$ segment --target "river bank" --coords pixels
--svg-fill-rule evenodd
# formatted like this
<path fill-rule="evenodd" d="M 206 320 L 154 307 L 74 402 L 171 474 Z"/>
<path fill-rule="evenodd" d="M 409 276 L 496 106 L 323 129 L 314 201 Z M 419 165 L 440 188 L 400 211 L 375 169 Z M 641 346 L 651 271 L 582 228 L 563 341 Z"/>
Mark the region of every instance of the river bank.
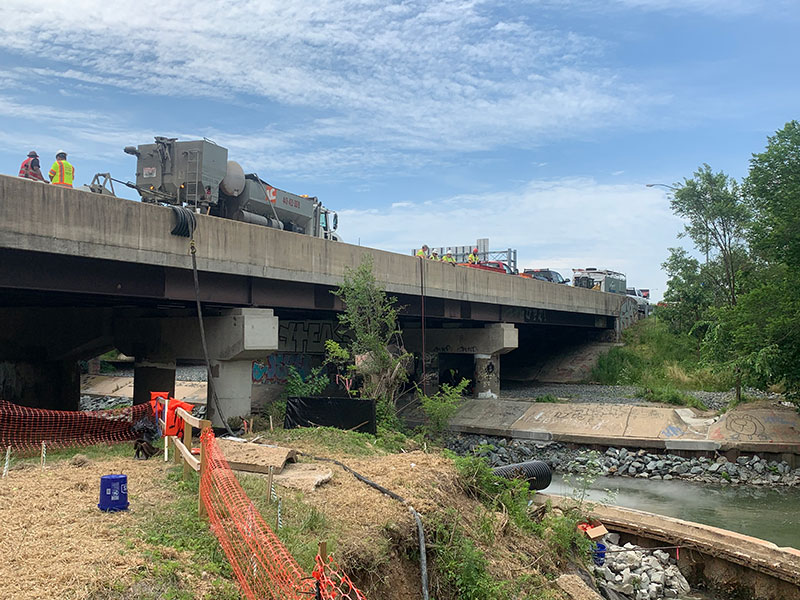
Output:
<path fill-rule="evenodd" d="M 800 468 L 793 469 L 784 461 L 766 460 L 756 454 L 741 456 L 732 462 L 723 456 L 712 458 L 704 457 L 684 457 L 668 453 L 658 454 L 650 450 L 609 447 L 602 454 L 585 448 L 568 446 L 557 442 L 542 442 L 472 434 L 453 435 L 447 442 L 447 447 L 458 454 L 475 454 L 485 457 L 493 467 L 531 460 L 541 460 L 548 463 L 554 471 L 564 473 L 584 473 L 589 468 L 595 469 L 598 476 L 621 477 L 667 481 L 675 479 L 727 486 L 778 486 L 795 487 L 800 486 Z"/>

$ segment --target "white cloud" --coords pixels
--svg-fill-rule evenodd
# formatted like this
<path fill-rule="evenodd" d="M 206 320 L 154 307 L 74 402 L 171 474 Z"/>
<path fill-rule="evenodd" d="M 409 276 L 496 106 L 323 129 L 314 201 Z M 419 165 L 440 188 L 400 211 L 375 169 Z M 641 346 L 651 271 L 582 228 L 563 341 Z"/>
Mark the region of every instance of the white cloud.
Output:
<path fill-rule="evenodd" d="M 317 141 L 336 140 L 346 146 L 376 145 L 407 154 L 417 151 L 436 153 L 442 149 L 471 151 L 509 145 L 532 146 L 550 138 L 625 122 L 651 100 L 643 90 L 597 65 L 604 43 L 572 32 L 538 25 L 535 12 L 512 20 L 494 16 L 495 4 L 466 0 L 416 0 L 392 5 L 368 0 L 299 0 L 290 3 L 232 0 L 225 3 L 180 0 L 168 3 L 152 0 L 110 5 L 104 0 L 74 0 L 66 11 L 58 2 L 38 5 L 36 19 L 29 19 L 29 5 L 23 0 L 5 0 L 0 10 L 0 50 L 34 62 L 46 55 L 47 62 L 26 71 L 30 77 L 40 77 L 40 86 L 108 86 L 135 94 L 216 98 L 235 104 L 274 102 L 278 106 L 311 111 L 307 137 Z"/>
<path fill-rule="evenodd" d="M 360 244 L 405 253 L 425 242 L 431 246 L 471 245 L 479 238 L 489 237 L 491 249 L 517 248 L 520 268 L 551 267 L 572 278 L 572 268 L 598 267 L 626 272 L 630 285 L 657 290 L 657 296 L 664 292 L 666 279 L 659 266 L 667 257 L 667 247 L 675 245 L 675 236 L 681 229 L 681 222 L 673 216 L 663 194 L 638 184 L 602 184 L 590 179 L 564 179 L 545 181 L 537 180 L 517 189 L 498 191 L 490 194 L 444 198 L 432 205 L 410 201 L 399 203 L 387 210 L 340 210 L 340 232 L 346 241 L 353 243 L 360 237 Z"/>

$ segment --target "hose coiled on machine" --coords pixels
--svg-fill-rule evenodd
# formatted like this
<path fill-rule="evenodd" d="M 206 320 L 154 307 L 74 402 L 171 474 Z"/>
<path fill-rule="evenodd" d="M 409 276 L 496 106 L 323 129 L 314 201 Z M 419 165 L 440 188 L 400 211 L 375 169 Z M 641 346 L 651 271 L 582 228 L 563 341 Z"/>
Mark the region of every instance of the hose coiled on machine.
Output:
<path fill-rule="evenodd" d="M 194 213 L 188 208 L 177 206 L 170 206 L 175 217 L 175 224 L 171 232 L 172 235 L 191 238 L 196 227 L 196 218 Z"/>

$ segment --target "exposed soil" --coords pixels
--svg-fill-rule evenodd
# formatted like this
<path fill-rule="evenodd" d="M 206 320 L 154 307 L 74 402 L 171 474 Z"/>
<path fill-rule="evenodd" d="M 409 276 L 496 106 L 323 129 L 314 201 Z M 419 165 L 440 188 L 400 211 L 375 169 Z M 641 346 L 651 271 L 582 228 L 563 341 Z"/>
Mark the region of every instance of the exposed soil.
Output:
<path fill-rule="evenodd" d="M 36 466 L 12 469 L 6 478 L 0 480 L 0 545 L 3 549 L 3 558 L 0 562 L 0 597 L 7 600 L 68 599 L 86 598 L 99 588 L 117 583 L 131 582 L 135 573 L 143 567 L 142 553 L 125 546 L 123 535 L 124 529 L 135 526 L 138 515 L 173 500 L 174 496 L 162 482 L 166 471 L 172 464 L 157 460 L 142 461 L 116 457 L 102 460 L 76 461 L 76 466 L 64 461 L 50 464 L 43 470 Z M 98 510 L 100 476 L 113 473 L 125 473 L 128 479 L 130 510 L 112 514 Z"/>
<path fill-rule="evenodd" d="M 415 522 L 407 507 L 360 481 L 339 467 L 331 465 L 334 475 L 331 481 L 306 494 L 305 500 L 323 512 L 339 535 L 334 557 L 343 570 L 356 580 L 368 597 L 390 600 L 404 600 L 420 596 L 420 571 L 417 559 L 418 540 Z M 362 475 L 401 496 L 422 515 L 428 541 L 429 570 L 436 551 L 430 541 L 430 528 L 436 515 L 450 508 L 461 526 L 465 528 L 489 561 L 489 570 L 496 578 L 513 579 L 534 573 L 539 569 L 554 569 L 544 541 L 529 535 L 523 535 L 509 525 L 507 516 L 500 513 L 487 513 L 478 501 L 465 494 L 451 461 L 437 454 L 415 451 L 406 453 L 372 457 L 340 459 L 348 466 Z M 490 544 L 479 541 L 478 524 L 482 514 L 493 524 L 493 539 Z M 436 593 L 439 583 L 434 573 L 431 579 L 432 596 L 447 597 L 445 593 Z M 552 585 L 552 598 L 562 598 L 562 592 Z"/>

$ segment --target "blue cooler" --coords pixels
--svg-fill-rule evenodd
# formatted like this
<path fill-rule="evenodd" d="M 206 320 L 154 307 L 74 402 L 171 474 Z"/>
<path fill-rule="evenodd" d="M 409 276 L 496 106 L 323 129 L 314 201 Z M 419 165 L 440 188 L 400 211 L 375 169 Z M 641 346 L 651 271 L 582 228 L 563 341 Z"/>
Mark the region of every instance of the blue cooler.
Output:
<path fill-rule="evenodd" d="M 127 476 L 122 474 L 102 475 L 100 485 L 100 500 L 98 506 L 101 511 L 111 512 L 127 510 L 129 505 L 127 491 Z"/>

